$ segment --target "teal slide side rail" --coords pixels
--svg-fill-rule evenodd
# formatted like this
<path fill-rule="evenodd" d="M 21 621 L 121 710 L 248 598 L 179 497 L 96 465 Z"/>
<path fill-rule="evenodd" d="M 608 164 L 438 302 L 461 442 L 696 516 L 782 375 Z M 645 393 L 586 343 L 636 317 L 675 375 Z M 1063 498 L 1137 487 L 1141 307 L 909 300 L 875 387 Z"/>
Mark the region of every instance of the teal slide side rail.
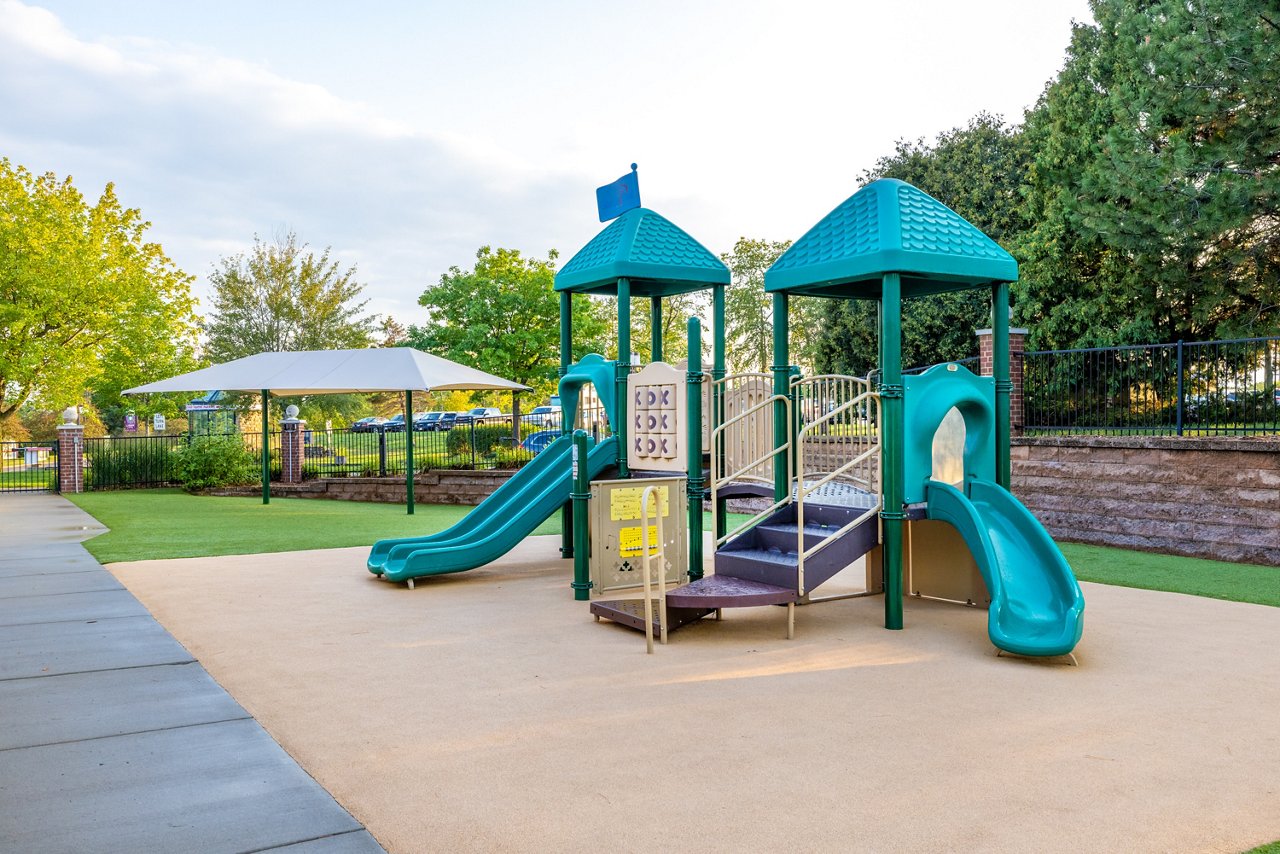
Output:
<path fill-rule="evenodd" d="M 994 482 L 973 479 L 967 483 L 969 496 L 950 485 L 929 481 L 926 488 L 928 518 L 944 521 L 954 526 L 969 546 L 993 599 L 989 609 L 988 632 L 992 643 L 1000 649 L 1026 656 L 1053 656 L 1069 654 L 1082 637 L 1084 600 L 1078 583 L 1056 544 L 1035 517 L 1009 492 Z"/>
<path fill-rule="evenodd" d="M 494 519 L 491 523 L 467 536 L 445 543 L 429 544 L 420 548 L 407 547 L 403 556 L 394 549 L 383 569 L 384 576 L 391 581 L 464 571 L 488 564 L 510 551 L 566 502 L 572 489 L 572 471 L 567 463 L 556 476 L 522 490 L 519 501 L 510 502 L 510 512 Z M 588 477 L 595 477 L 616 462 L 616 441 L 611 437 L 599 443 L 588 452 L 587 464 Z"/>
<path fill-rule="evenodd" d="M 389 554 L 394 547 L 407 544 L 426 544 L 454 539 L 480 527 L 505 506 L 510 497 L 521 492 L 521 478 L 526 480 L 540 471 L 556 470 L 563 466 L 571 451 L 571 442 L 562 436 L 554 441 L 464 517 L 446 530 L 419 537 L 391 538 L 377 541 L 373 546 L 366 565 L 371 573 L 380 574 Z"/>
<path fill-rule="evenodd" d="M 475 541 L 502 527 L 512 515 L 520 512 L 531 496 L 540 494 L 561 478 L 565 469 L 571 466 L 571 446 L 567 452 L 561 448 L 558 458 L 551 460 L 553 464 L 540 466 L 537 470 L 522 474 L 513 475 L 509 482 L 515 481 L 516 488 L 498 496 L 496 492 L 482 503 L 487 512 L 482 520 L 465 531 L 446 537 L 435 538 L 426 543 L 417 542 L 401 543 L 392 547 L 383 562 L 383 569 L 394 565 L 415 551 L 428 547 L 450 547 Z"/>

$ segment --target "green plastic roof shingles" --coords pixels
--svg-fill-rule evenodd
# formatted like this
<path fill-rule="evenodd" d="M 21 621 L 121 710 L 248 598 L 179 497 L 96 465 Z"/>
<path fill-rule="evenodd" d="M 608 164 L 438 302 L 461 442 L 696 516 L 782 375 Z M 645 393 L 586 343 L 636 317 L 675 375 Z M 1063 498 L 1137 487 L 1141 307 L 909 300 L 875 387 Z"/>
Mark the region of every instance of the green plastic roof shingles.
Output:
<path fill-rule="evenodd" d="M 638 208 L 628 211 L 605 227 L 556 274 L 555 290 L 564 291 L 616 294 L 618 278 L 629 278 L 633 296 L 676 294 L 730 282 L 730 274 L 726 266 L 713 254 L 680 228 L 652 210 Z"/>
<path fill-rule="evenodd" d="M 897 272 L 916 282 L 934 282 L 942 285 L 918 289 L 927 292 L 964 288 L 995 281 L 1017 281 L 1017 261 L 979 229 L 923 191 L 897 179 L 880 179 L 857 191 L 814 226 L 780 257 L 765 274 L 766 292 L 797 291 L 816 293 L 861 281 L 878 280 L 884 273 Z"/>

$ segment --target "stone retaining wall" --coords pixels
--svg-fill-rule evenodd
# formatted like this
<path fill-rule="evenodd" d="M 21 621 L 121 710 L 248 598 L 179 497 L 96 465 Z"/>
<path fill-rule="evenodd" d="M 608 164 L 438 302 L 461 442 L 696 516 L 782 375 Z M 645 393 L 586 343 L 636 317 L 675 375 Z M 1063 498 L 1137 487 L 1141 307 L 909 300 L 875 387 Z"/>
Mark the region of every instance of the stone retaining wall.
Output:
<path fill-rule="evenodd" d="M 1014 438 L 1012 452 L 1012 484 L 1014 493 L 1027 505 L 1057 540 L 1115 546 L 1230 561 L 1280 566 L 1280 439 L 1140 437 Z"/>

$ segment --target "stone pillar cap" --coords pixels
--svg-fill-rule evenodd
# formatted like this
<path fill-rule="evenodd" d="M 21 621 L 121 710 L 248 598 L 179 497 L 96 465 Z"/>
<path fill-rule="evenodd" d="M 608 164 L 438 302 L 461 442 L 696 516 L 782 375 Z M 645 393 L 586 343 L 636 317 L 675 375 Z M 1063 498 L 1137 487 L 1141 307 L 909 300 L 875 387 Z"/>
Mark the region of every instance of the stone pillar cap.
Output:
<path fill-rule="evenodd" d="M 1025 335 L 1029 334 L 1029 329 L 1025 328 L 1009 328 L 1008 333 L 1011 335 Z M 990 328 L 976 330 L 974 335 L 981 336 L 991 335 L 994 331 Z"/>

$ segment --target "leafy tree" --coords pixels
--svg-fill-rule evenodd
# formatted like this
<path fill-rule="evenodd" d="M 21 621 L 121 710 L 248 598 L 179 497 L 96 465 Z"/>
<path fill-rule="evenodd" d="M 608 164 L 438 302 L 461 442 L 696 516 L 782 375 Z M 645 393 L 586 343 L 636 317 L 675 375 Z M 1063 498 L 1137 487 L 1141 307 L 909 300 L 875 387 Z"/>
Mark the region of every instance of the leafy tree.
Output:
<path fill-rule="evenodd" d="M 862 176 L 864 185 L 885 176 L 907 181 L 945 204 L 1008 249 L 1027 227 L 1020 189 L 1026 178 L 1029 156 L 1019 130 L 1006 125 L 1003 119 L 983 113 L 971 119 L 967 126 L 940 134 L 933 142 L 898 140 L 894 154 L 882 158 Z M 903 365 L 911 367 L 978 355 L 975 330 L 991 326 L 989 289 L 981 288 L 904 300 L 903 308 Z M 818 365 L 824 371 L 864 375 L 878 365 L 876 306 L 873 302 L 834 300 L 826 302 L 827 333 L 819 349 Z"/>
<path fill-rule="evenodd" d="M 454 266 L 420 296 L 419 303 L 430 310 L 430 321 L 424 326 L 411 326 L 407 338 L 408 345 L 544 391 L 554 387 L 559 360 L 559 297 L 553 289 L 557 253 L 552 249 L 546 260 L 523 257 L 518 250 L 482 246 L 477 252 L 474 268 L 466 270 Z M 593 300 L 575 296 L 573 314 L 575 359 L 589 352 L 607 327 Z"/>
<path fill-rule="evenodd" d="M 144 240 L 149 224 L 136 209 L 123 208 L 109 183 L 97 203 L 90 206 L 68 178 L 60 180 L 51 172 L 38 176 L 0 157 L 0 420 L 7 419 L 29 401 L 55 412 L 81 400 L 87 388 L 110 390 L 103 397 L 118 400 L 118 389 L 195 368 L 196 319 L 190 289 L 192 278 L 177 268 L 158 245 Z"/>
<path fill-rule="evenodd" d="M 207 337 L 205 353 L 213 362 L 224 362 L 263 352 L 363 348 L 371 345 L 377 319 L 363 314 L 367 300 L 358 301 L 365 286 L 355 280 L 355 266 L 342 270 L 327 248 L 317 256 L 292 231 L 268 244 L 256 236 L 250 251 L 222 259 L 208 278 L 214 290 L 214 309 L 204 326 Z M 317 423 L 332 417 L 347 420 L 369 406 L 363 395 L 323 395 L 273 400 L 282 409 L 291 403 L 299 405 L 302 417 Z M 233 395 L 229 403 L 244 408 L 257 400 L 254 395 Z M 383 335 L 395 334 L 395 327 L 383 324 Z"/>
<path fill-rule="evenodd" d="M 367 300 L 357 302 L 365 286 L 355 281 L 356 267 L 341 270 L 337 261 L 331 261 L 328 247 L 318 257 L 291 232 L 269 244 L 255 236 L 253 247 L 248 252 L 222 259 L 208 278 L 214 290 L 214 309 L 205 325 L 207 356 L 215 362 L 224 362 L 262 352 L 363 348 L 371 344 L 376 319 L 363 315 Z"/>
<path fill-rule="evenodd" d="M 1044 327 L 1040 343 L 1120 343 L 1274 333 L 1280 326 L 1280 79 L 1280 22 L 1257 4 L 1213 0 L 1093 0 L 1096 26 L 1076 26 L 1064 72 L 1050 85 L 1028 124 L 1039 142 L 1029 200 L 1039 225 L 1026 247 L 1032 297 L 1022 308 Z"/>
<path fill-rule="evenodd" d="M 688 353 L 687 323 L 690 316 L 707 316 L 710 303 L 709 291 L 698 291 L 663 298 L 661 326 L 663 361 L 673 363 L 687 357 Z M 633 298 L 631 307 L 632 327 L 632 346 L 644 362 L 652 361 L 651 304 L 648 298 Z M 616 305 L 610 300 L 602 306 L 603 310 L 616 309 Z M 704 344 L 708 337 L 704 331 Z M 612 325 L 616 327 L 616 317 Z"/>
<path fill-rule="evenodd" d="M 730 269 L 732 278 L 725 297 L 727 364 L 730 373 L 751 372 L 768 372 L 772 365 L 772 296 L 764 291 L 764 272 L 791 246 L 791 241 L 773 241 L 740 237 L 730 252 L 722 254 L 721 258 Z M 823 299 L 808 297 L 793 297 L 789 304 L 789 345 L 791 362 L 811 371 L 816 363 L 819 345 L 823 334 Z"/>

